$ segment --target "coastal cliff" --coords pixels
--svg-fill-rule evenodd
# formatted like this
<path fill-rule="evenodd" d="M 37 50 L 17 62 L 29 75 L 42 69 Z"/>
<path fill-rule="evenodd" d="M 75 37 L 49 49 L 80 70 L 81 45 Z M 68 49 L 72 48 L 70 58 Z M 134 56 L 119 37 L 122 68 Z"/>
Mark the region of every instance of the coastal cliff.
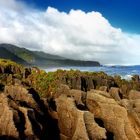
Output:
<path fill-rule="evenodd" d="M 13 62 L 2 59 L 0 62 L 0 139 L 35 140 L 45 140 L 43 139 L 52 140 L 100 140 L 104 139 L 111 140 L 140 140 L 140 80 L 138 75 L 132 76 L 132 80 L 128 81 L 122 79 L 118 76 L 113 77 L 101 72 L 97 73 L 91 72 L 83 72 L 71 70 L 70 71 L 62 70 L 58 70 L 55 72 L 46 73 L 46 72 L 37 68 L 27 68 Z"/>

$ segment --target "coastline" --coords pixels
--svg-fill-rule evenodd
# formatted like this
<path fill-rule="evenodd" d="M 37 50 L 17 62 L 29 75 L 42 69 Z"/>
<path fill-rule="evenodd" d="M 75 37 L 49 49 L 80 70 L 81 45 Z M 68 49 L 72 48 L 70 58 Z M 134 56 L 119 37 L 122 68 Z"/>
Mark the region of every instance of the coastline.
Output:
<path fill-rule="evenodd" d="M 114 66 L 116 67 L 108 66 L 102 66 L 102 65 L 98 67 L 78 67 L 74 66 L 56 67 L 40 68 L 46 71 L 47 72 L 53 72 L 58 70 L 56 69 L 67 70 L 71 70 L 71 69 L 75 70 L 79 70 L 83 72 L 87 72 L 85 71 L 92 72 L 100 72 L 100 71 L 104 72 L 109 75 L 111 76 L 115 76 L 117 75 L 121 76 L 122 79 L 131 80 L 131 79 L 133 76 L 134 75 L 140 75 L 140 66 Z"/>

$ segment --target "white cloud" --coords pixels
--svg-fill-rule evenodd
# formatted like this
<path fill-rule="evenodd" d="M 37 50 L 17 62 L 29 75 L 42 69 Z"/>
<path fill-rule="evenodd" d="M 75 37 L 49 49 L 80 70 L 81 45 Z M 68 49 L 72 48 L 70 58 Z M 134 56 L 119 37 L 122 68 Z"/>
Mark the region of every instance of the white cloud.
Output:
<path fill-rule="evenodd" d="M 10 43 L 14 44 L 31 49 L 40 50 L 44 51 L 48 53 L 56 54 L 75 59 L 96 60 L 104 64 L 140 64 L 139 60 L 140 58 L 140 35 L 124 33 L 121 29 L 115 28 L 110 24 L 108 20 L 103 17 L 100 12 L 94 12 L 94 11 L 86 13 L 80 10 L 71 10 L 69 13 L 61 12 L 54 8 L 48 7 L 46 11 L 40 11 L 29 7 L 23 3 L 12 0 L 0 0 L 0 43 Z"/>

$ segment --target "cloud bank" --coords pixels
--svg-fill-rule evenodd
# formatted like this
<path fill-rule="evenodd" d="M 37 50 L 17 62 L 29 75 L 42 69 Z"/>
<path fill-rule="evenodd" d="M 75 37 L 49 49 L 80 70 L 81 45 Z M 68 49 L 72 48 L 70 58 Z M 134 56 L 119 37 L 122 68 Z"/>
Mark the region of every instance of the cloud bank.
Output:
<path fill-rule="evenodd" d="M 61 12 L 54 8 L 50 7 L 47 8 L 46 11 L 40 11 L 36 9 L 29 7 L 25 4 L 15 0 L 0 0 L 0 43 L 10 43 L 24 47 L 30 49 L 44 51 L 48 53 L 60 55 L 68 58 L 86 60 L 96 60 L 103 64 L 130 64 L 134 65 L 136 64 L 140 64 L 140 35 L 136 34 L 124 33 L 121 29 L 113 27 L 105 17 L 101 13 L 93 11 L 86 13 L 80 10 L 71 10 L 69 13 Z"/>

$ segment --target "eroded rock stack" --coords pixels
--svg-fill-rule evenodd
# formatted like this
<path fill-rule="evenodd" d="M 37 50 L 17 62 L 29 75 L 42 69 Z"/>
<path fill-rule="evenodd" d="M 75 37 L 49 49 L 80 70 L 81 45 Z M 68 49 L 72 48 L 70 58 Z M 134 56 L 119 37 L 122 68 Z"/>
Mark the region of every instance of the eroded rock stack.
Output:
<path fill-rule="evenodd" d="M 127 81 L 123 80 L 119 77 L 111 77 L 102 73 L 98 74 L 80 73 L 74 73 L 63 71 L 49 74 L 43 73 L 39 70 L 34 68 L 32 73 L 32 69 L 17 67 L 16 65 L 6 68 L 7 66 L 1 67 L 2 70 L 0 74 L 1 79 L 0 80 L 0 139 L 35 140 L 106 140 L 140 140 L 140 90 L 139 92 L 140 85 L 138 76 L 134 76 L 131 81 Z M 5 74 L 5 68 L 9 70 Z M 48 78 L 44 84 L 44 79 L 48 77 Z"/>
<path fill-rule="evenodd" d="M 61 134 L 61 139 L 68 139 L 77 140 L 75 139 L 92 140 L 97 139 L 99 140 L 103 139 L 126 140 L 139 140 L 140 138 L 140 125 L 139 120 L 140 122 L 139 113 L 139 105 L 140 105 L 139 101 L 139 96 L 140 92 L 136 91 L 130 91 L 130 95 L 129 99 L 121 99 L 119 96 L 119 92 L 117 88 L 111 88 L 109 92 L 99 90 L 91 89 L 90 91 L 86 92 L 83 93 L 82 91 L 78 90 L 69 89 L 69 92 L 65 93 L 57 98 L 56 101 L 57 110 L 58 116 L 58 122 Z M 132 96 L 132 92 L 133 94 L 135 96 Z"/>
<path fill-rule="evenodd" d="M 57 124 L 57 120 L 55 120 L 49 115 L 48 111 L 47 106 L 44 105 L 43 100 L 41 100 L 37 93 L 32 89 L 27 89 L 21 85 L 12 85 L 8 86 L 5 86 L 5 91 L 0 93 L 0 139 L 12 139 L 10 138 L 17 139 L 28 139 L 26 140 L 35 139 L 35 140 L 42 139 L 48 139 L 52 137 L 52 139 L 54 139 L 59 136 L 59 130 Z M 55 135 L 54 133 L 55 130 Z"/>

